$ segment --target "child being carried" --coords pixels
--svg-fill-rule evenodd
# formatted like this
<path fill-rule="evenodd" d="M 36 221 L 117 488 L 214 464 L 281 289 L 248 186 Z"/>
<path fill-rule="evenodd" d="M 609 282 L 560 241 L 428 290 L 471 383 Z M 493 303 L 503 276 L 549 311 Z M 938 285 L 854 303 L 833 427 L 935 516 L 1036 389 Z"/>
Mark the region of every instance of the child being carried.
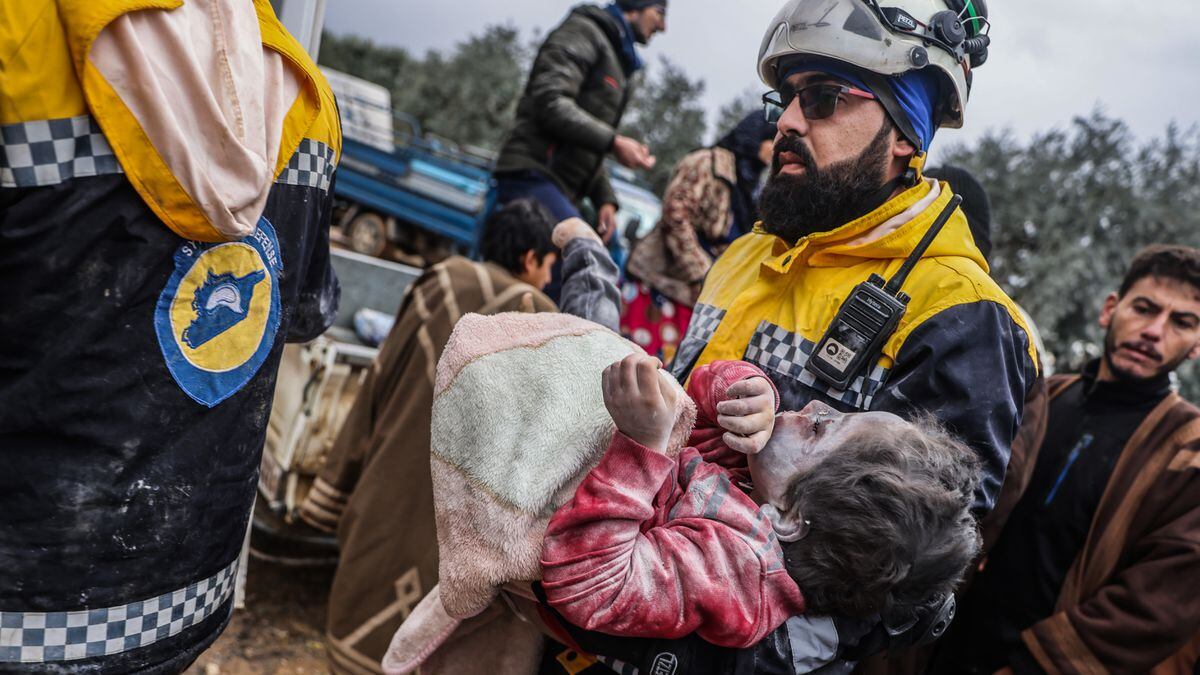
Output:
<path fill-rule="evenodd" d="M 527 672 L 539 659 L 541 639 L 536 627 L 505 608 L 524 601 L 498 592 L 540 579 L 549 605 L 571 624 L 611 635 L 669 639 L 695 633 L 712 644 L 735 647 L 753 645 L 791 616 L 804 612 L 868 617 L 951 592 L 978 549 L 978 533 L 969 509 L 979 470 L 976 455 L 930 420 L 907 421 L 883 412 L 843 414 L 819 403 L 776 415 L 777 394 L 764 372 L 745 362 L 713 362 L 695 370 L 684 389 L 636 346 L 595 324 L 560 314 L 504 314 L 486 317 L 467 315 L 459 321 L 436 370 L 431 466 L 439 548 L 439 581 L 398 630 L 383 664 L 385 672 L 459 672 L 480 653 L 503 653 L 507 663 L 493 663 L 491 673 Z"/>
<path fill-rule="evenodd" d="M 549 522 L 542 551 L 542 581 L 549 604 L 574 625 L 614 635 L 673 639 L 694 632 L 710 643 L 736 648 L 755 644 L 790 616 L 806 612 L 866 617 L 951 592 L 978 550 L 979 538 L 969 508 L 978 473 L 976 454 L 930 420 L 908 421 L 887 412 L 841 413 L 819 402 L 775 416 L 777 397 L 769 379 L 755 366 L 742 362 L 713 362 L 694 371 L 686 390 L 697 406 L 697 419 L 687 447 L 673 457 L 666 453 L 678 393 L 662 381 L 657 360 L 635 352 L 603 372 L 604 403 L 618 429 L 603 457 Z"/>

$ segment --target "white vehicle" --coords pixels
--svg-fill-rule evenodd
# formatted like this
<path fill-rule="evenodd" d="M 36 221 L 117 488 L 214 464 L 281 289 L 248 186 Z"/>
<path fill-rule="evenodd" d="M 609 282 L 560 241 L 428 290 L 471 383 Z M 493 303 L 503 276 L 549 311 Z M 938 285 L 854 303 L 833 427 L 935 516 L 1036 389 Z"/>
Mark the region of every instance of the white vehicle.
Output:
<path fill-rule="evenodd" d="M 336 563 L 336 541 L 331 537 L 317 534 L 298 523 L 298 508 L 323 464 L 367 372 L 377 355 L 378 348 L 361 343 L 353 329 L 353 317 L 363 307 L 393 316 L 398 310 L 406 287 L 422 273 L 420 269 L 348 251 L 334 249 L 331 258 L 341 286 L 341 298 L 336 322 L 325 334 L 307 343 L 286 345 L 283 352 L 260 470 L 259 495 L 254 514 L 250 551 L 255 557 L 293 565 L 323 565 Z"/>

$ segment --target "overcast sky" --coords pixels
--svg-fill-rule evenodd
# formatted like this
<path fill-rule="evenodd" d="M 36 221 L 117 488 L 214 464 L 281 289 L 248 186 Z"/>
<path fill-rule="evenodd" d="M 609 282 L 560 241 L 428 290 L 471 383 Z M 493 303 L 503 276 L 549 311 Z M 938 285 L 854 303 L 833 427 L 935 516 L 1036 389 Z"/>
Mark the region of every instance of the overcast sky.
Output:
<path fill-rule="evenodd" d="M 1141 139 L 1161 135 L 1171 119 L 1187 127 L 1200 122 L 1200 47 L 1190 10 L 1200 8 L 1196 1 L 1164 2 L 1116 0 L 990 0 L 992 46 L 988 63 L 977 71 L 965 129 L 940 131 L 935 147 L 958 140 L 970 141 L 989 128 L 1009 127 L 1023 138 L 1036 131 L 1066 125 L 1073 116 L 1086 114 L 1096 105 L 1128 122 Z M 662 54 L 684 67 L 691 77 L 703 77 L 708 86 L 703 101 L 713 121 L 717 108 L 745 90 L 764 91 L 755 74 L 755 60 L 763 31 L 784 0 L 671 0 L 666 34 L 657 36 L 642 53 L 651 64 Z M 520 28 L 524 40 L 557 26 L 574 2 L 558 0 L 453 0 L 417 2 L 413 0 L 329 0 L 325 28 L 339 34 L 353 33 L 421 54 L 430 49 L 444 50 L 490 24 L 507 23 Z"/>

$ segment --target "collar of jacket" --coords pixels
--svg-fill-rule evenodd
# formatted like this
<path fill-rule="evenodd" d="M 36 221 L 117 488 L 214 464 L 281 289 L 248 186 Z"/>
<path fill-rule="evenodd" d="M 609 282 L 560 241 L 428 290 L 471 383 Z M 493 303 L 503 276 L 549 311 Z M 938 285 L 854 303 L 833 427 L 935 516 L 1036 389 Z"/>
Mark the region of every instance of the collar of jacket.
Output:
<path fill-rule="evenodd" d="M 905 211 L 928 195 L 933 186 L 930 181 L 922 181 L 915 186 L 893 197 L 872 212 L 832 230 L 808 235 L 791 246 L 776 236 L 771 253 L 761 263 L 763 272 L 786 274 L 796 265 L 812 267 L 846 267 L 868 260 L 903 259 L 910 254 L 953 195 L 947 183 L 941 182 L 941 192 L 935 200 L 900 226 L 880 238 L 862 243 L 854 243 L 872 230 Z M 923 257 L 955 256 L 967 258 L 977 263 L 986 272 L 989 268 L 974 242 L 964 215 L 960 207 L 954 212 Z M 757 234 L 771 236 L 762 229 L 760 221 L 753 230 Z"/>
<path fill-rule="evenodd" d="M 620 51 L 622 39 L 622 29 L 620 21 L 611 14 L 606 8 L 599 5 L 583 4 L 573 8 L 570 15 L 585 18 L 595 23 L 606 36 L 614 50 Z"/>
<path fill-rule="evenodd" d="M 736 155 L 731 151 L 726 148 L 719 146 L 713 146 L 707 150 L 710 152 L 712 160 L 712 175 L 716 178 L 725 182 L 732 186 L 737 185 L 738 177 L 736 171 Z"/>
<path fill-rule="evenodd" d="M 1085 363 L 1080 375 L 1083 382 L 1085 399 L 1089 403 L 1105 404 L 1126 407 L 1152 407 L 1171 393 L 1169 373 L 1164 373 L 1150 379 L 1103 381 L 1099 379 L 1099 374 L 1102 356 Z"/>
<path fill-rule="evenodd" d="M 604 9 L 613 19 L 619 30 L 619 38 L 615 44 L 624 70 L 627 77 L 642 69 L 644 64 L 637 50 L 632 28 L 626 19 L 623 12 L 619 6 L 614 3 L 609 5 Z"/>

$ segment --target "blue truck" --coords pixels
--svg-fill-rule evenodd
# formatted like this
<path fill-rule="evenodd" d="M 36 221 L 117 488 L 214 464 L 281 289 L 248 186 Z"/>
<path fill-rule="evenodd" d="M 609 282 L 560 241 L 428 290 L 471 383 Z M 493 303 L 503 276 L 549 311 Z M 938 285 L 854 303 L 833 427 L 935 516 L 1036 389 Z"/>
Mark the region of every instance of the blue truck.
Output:
<path fill-rule="evenodd" d="M 384 87 L 332 69 L 322 68 L 338 98 L 344 137 L 335 190 L 338 205 L 334 221 L 343 242 L 354 251 L 368 255 L 393 258 L 422 267 L 456 252 L 469 254 L 474 248 L 481 223 L 495 202 L 490 178 L 494 155 L 424 133 L 416 119 L 391 109 L 390 94 Z M 658 219 L 660 204 L 656 196 L 637 181 L 633 173 L 613 163 L 609 169 L 619 202 L 618 231 L 636 237 L 650 230 Z"/>

